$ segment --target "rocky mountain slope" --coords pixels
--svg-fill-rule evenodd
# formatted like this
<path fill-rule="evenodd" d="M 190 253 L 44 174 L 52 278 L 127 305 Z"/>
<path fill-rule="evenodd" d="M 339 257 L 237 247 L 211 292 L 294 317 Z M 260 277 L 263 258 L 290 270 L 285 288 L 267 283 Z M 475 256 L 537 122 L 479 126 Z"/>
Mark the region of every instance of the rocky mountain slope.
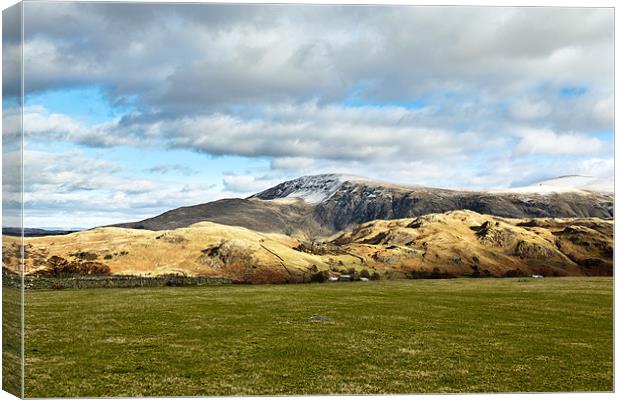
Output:
<path fill-rule="evenodd" d="M 471 211 L 452 211 L 410 218 L 366 222 L 322 240 L 308 240 L 275 233 L 263 233 L 240 227 L 204 222 L 178 229 L 155 231 L 108 227 L 59 236 L 26 238 L 26 273 L 45 275 L 61 273 L 155 275 L 173 273 L 230 278 L 238 282 L 259 283 L 300 282 L 318 280 L 344 273 L 351 273 L 381 279 L 399 277 L 504 276 L 524 276 L 535 274 L 550 276 L 583 275 L 611 275 L 613 267 L 613 221 L 596 218 L 533 218 L 513 219 L 481 214 Z M 16 238 L 4 237 L 3 248 L 5 266 L 16 269 L 20 245 Z"/>
<path fill-rule="evenodd" d="M 352 224 L 357 224 L 376 219 L 390 219 L 416 217 L 432 213 L 439 213 L 456 210 L 467 210 L 504 217 L 522 218 L 529 217 L 590 217 L 613 218 L 613 195 L 608 193 L 585 191 L 561 191 L 542 194 L 534 193 L 491 192 L 477 191 L 463 191 L 432 188 L 399 186 L 372 182 L 357 182 L 345 181 L 333 195 L 316 206 L 313 212 L 314 217 L 322 224 L 337 230 L 344 229 Z"/>
<path fill-rule="evenodd" d="M 564 177 L 557 181 L 548 181 L 522 188 L 492 191 L 471 191 L 399 185 L 383 182 L 371 181 L 360 177 L 332 174 L 303 177 L 285 182 L 245 199 L 226 199 L 200 205 L 176 209 L 143 221 L 115 225 L 119 227 L 156 230 L 185 227 L 200 221 L 208 221 L 247 228 L 262 232 L 274 232 L 318 238 L 361 223 L 378 219 L 389 219 L 410 218 L 433 213 L 440 213 L 457 210 L 470 210 L 478 213 L 517 218 L 542 217 L 574 218 L 581 217 L 613 218 L 613 193 L 606 190 L 614 186 L 599 182 L 587 177 Z"/>

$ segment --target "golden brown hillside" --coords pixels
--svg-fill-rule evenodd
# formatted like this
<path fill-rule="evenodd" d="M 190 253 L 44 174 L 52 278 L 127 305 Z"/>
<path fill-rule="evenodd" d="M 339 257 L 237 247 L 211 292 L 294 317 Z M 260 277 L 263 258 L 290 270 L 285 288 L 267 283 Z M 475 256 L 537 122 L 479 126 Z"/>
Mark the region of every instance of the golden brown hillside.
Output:
<path fill-rule="evenodd" d="M 107 227 L 61 236 L 26 238 L 26 273 L 31 274 L 52 275 L 65 273 L 156 275 L 175 273 L 196 276 L 222 276 L 241 282 L 262 283 L 277 283 L 316 280 L 354 270 L 365 276 L 399 277 L 512 276 L 539 274 L 547 276 L 580 275 L 611 275 L 613 270 L 613 222 L 596 218 L 564 219 L 507 219 L 465 211 L 453 211 L 441 214 L 431 214 L 418 218 L 370 221 L 321 241 L 307 242 L 281 234 L 260 233 L 244 228 L 204 222 L 173 230 L 154 231 Z M 3 237 L 4 262 L 15 270 L 19 248 L 15 238 Z"/>
<path fill-rule="evenodd" d="M 90 272 L 87 267 L 106 266 L 112 274 L 145 275 L 179 274 L 230 277 L 236 280 L 259 283 L 266 282 L 281 282 L 301 280 L 305 274 L 329 268 L 320 257 L 293 250 L 300 243 L 286 235 L 258 233 L 245 228 L 222 225 L 209 222 L 201 222 L 186 228 L 163 231 L 154 231 L 107 227 L 61 236 L 26 238 L 26 272 L 30 274 L 48 274 L 55 268 L 65 272 Z M 5 254 L 17 254 L 18 244 L 6 236 L 3 244 Z M 353 257 L 343 257 L 343 262 L 355 261 Z M 18 257 L 11 257 L 14 264 Z M 8 265 L 14 269 L 16 265 Z"/>
<path fill-rule="evenodd" d="M 539 219 L 510 219 L 478 214 L 470 211 L 454 211 L 441 214 L 431 214 L 413 219 L 371 221 L 335 237 L 332 242 L 342 248 L 363 256 L 368 265 L 375 267 L 386 265 L 418 276 L 437 275 L 513 276 L 534 274 L 551 275 L 611 275 L 613 270 L 613 222 L 596 218 L 562 219 L 545 218 Z"/>

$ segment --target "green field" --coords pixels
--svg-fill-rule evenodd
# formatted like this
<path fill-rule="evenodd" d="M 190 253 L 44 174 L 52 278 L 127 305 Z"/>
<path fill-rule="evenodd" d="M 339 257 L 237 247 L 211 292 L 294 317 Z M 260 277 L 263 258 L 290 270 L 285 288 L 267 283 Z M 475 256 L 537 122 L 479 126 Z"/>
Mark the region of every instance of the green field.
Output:
<path fill-rule="evenodd" d="M 612 358 L 612 311 L 613 281 L 609 278 L 553 278 L 540 279 L 499 279 L 410 280 L 324 284 L 125 289 L 100 289 L 26 292 L 26 356 L 25 393 L 27 397 L 282 394 L 557 391 L 613 391 Z M 325 316 L 329 320 L 315 322 L 308 319 L 313 316 Z"/>

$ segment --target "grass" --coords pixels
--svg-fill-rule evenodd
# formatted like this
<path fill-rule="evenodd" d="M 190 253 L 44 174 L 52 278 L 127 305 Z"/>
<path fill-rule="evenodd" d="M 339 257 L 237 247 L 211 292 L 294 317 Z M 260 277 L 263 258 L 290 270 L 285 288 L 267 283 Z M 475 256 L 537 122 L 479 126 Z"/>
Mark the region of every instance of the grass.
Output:
<path fill-rule="evenodd" d="M 21 294 L 20 290 L 6 286 L 2 286 L 2 293 L 3 304 L 2 313 L 2 389 L 18 397 L 21 397 Z"/>
<path fill-rule="evenodd" d="M 26 292 L 26 362 L 25 389 L 27 397 L 225 395 L 359 393 L 613 391 L 612 316 L 613 281 L 609 278 L 564 278 L 534 279 L 499 279 L 412 280 L 325 284 L 43 291 Z M 312 322 L 310 316 L 328 316 L 328 321 Z"/>

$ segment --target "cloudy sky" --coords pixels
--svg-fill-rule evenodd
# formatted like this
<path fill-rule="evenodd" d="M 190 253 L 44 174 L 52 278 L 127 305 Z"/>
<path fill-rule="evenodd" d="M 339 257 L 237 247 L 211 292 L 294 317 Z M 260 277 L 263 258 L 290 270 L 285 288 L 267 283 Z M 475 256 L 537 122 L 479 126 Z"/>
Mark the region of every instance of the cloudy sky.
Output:
<path fill-rule="evenodd" d="M 25 2 L 25 188 L 26 226 L 53 227 L 85 227 L 144 218 L 174 208 L 229 197 L 243 197 L 290 178 L 313 173 L 342 172 L 390 181 L 443 187 L 494 188 L 517 186 L 558 175 L 579 174 L 607 177 L 613 175 L 613 13 L 612 9 L 346 6 L 69 3 Z M 4 84 L 5 126 L 20 117 L 12 105 L 19 86 Z M 20 38 L 4 34 L 5 54 L 19 54 Z M 5 64 L 5 83 L 16 71 Z"/>

